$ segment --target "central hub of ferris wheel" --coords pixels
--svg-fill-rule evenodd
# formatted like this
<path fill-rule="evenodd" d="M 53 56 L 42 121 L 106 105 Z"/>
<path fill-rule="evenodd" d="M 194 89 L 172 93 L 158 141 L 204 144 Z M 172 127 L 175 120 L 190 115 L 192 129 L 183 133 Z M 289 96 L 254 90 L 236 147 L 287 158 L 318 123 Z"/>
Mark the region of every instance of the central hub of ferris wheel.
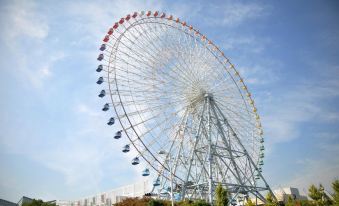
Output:
<path fill-rule="evenodd" d="M 106 123 L 111 126 L 118 122 L 121 127 L 113 136 L 122 143 L 122 153 L 132 152 L 135 156 L 130 163 L 134 166 L 143 165 L 142 176 L 152 176 L 154 180 L 152 192 L 160 198 L 175 199 L 204 199 L 212 203 L 216 187 L 219 183 L 230 192 L 231 202 L 239 202 L 252 197 L 258 198 L 265 202 L 263 191 L 272 192 L 262 174 L 264 151 L 264 139 L 259 115 L 252 96 L 239 73 L 220 49 L 209 39 L 187 23 L 164 13 L 149 11 L 129 14 L 112 25 L 109 29 L 100 48 L 101 52 L 97 59 L 101 62 L 96 71 L 104 74 L 98 78 L 97 83 L 106 85 L 97 96 L 102 98 L 107 96 L 108 100 L 101 109 L 106 112 L 113 111 Z"/>

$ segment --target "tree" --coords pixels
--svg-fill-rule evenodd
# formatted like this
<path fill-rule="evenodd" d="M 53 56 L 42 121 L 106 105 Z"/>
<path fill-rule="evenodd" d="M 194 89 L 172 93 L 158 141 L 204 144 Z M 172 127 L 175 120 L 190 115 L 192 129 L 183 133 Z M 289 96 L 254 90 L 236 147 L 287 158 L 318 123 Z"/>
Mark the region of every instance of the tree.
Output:
<path fill-rule="evenodd" d="M 148 206 L 166 206 L 166 204 L 167 206 L 166 201 L 156 199 L 152 199 L 148 202 Z"/>
<path fill-rule="evenodd" d="M 28 203 L 28 202 L 23 203 L 22 206 L 56 206 L 56 204 L 55 203 L 45 202 L 44 202 L 40 199 L 36 200 L 38 199 L 33 199 L 32 201 Z"/>
<path fill-rule="evenodd" d="M 269 192 L 266 196 L 266 202 L 265 206 L 278 206 L 278 202 L 274 199 L 272 193 Z"/>
<path fill-rule="evenodd" d="M 339 181 L 337 178 L 336 180 L 332 182 L 332 186 L 334 193 L 332 196 L 333 196 L 333 202 L 334 200 L 333 205 L 335 206 L 339 206 Z"/>
<path fill-rule="evenodd" d="M 325 193 L 325 190 L 323 186 L 322 185 L 321 183 L 319 186 L 319 191 L 321 195 L 321 197 L 322 205 L 323 205 L 327 206 L 332 205 L 332 201 L 329 196 Z"/>
<path fill-rule="evenodd" d="M 246 206 L 255 206 L 255 205 L 249 197 L 245 205 Z"/>
<path fill-rule="evenodd" d="M 127 198 L 118 203 L 112 204 L 115 206 L 147 206 L 149 201 L 152 199 L 148 197 L 144 197 L 142 198 Z"/>
<path fill-rule="evenodd" d="M 308 200 L 298 200 L 297 203 L 298 205 L 303 206 L 315 206 Z"/>
<path fill-rule="evenodd" d="M 308 192 L 309 197 L 313 200 L 313 203 L 317 206 L 327 206 L 332 205 L 332 201 L 325 192 L 324 187 L 320 184 L 318 189 L 315 185 L 312 184 L 309 189 L 309 194 Z"/>
<path fill-rule="evenodd" d="M 309 189 L 309 191 L 308 196 L 313 200 L 314 204 L 318 206 L 322 206 L 321 202 L 321 198 L 322 198 L 321 194 L 319 190 L 316 186 L 312 184 Z"/>
<path fill-rule="evenodd" d="M 228 198 L 228 193 L 227 189 L 224 189 L 220 183 L 219 183 L 216 189 L 215 196 L 215 206 L 227 206 L 229 201 Z"/>
<path fill-rule="evenodd" d="M 286 202 L 285 206 L 295 206 L 296 204 L 293 198 L 289 195 L 288 197 L 287 204 Z"/>
<path fill-rule="evenodd" d="M 197 200 L 191 205 L 194 206 L 209 206 L 211 205 L 204 200 Z"/>
<path fill-rule="evenodd" d="M 181 200 L 183 201 L 176 202 L 176 206 L 192 206 L 193 202 L 192 200 Z"/>

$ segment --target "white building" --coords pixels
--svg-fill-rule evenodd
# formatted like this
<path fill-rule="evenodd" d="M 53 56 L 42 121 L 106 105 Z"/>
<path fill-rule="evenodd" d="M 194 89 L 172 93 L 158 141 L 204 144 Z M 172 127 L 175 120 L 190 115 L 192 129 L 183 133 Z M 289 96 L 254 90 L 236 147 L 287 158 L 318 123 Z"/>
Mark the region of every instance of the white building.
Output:
<path fill-rule="evenodd" d="M 287 202 L 289 197 L 289 196 L 296 200 L 307 200 L 307 196 L 304 196 L 300 194 L 298 189 L 296 188 L 290 187 L 286 187 L 288 188 L 283 188 L 275 190 L 273 192 L 279 201 L 283 202 Z"/>
<path fill-rule="evenodd" d="M 274 194 L 279 202 L 283 202 L 285 203 L 287 202 L 289 197 L 290 197 L 295 200 L 307 200 L 307 196 L 304 196 L 300 194 L 298 188 L 288 187 L 284 188 L 282 188 L 274 190 L 273 191 Z M 257 202 L 258 205 L 263 205 L 264 203 L 259 199 L 251 198 L 252 202 Z"/>
<path fill-rule="evenodd" d="M 152 190 L 151 185 L 148 179 L 144 181 L 143 181 L 117 188 L 116 189 L 91 196 L 77 200 L 73 201 L 65 201 L 59 200 L 55 203 L 60 206 L 110 206 L 115 203 L 119 202 L 125 198 L 130 197 L 141 197 L 146 193 L 148 193 Z"/>

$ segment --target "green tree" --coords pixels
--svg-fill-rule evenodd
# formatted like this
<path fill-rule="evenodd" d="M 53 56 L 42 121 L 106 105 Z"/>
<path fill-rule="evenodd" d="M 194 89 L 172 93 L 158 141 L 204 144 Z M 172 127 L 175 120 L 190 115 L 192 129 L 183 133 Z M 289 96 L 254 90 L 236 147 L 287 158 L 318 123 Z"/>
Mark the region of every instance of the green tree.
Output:
<path fill-rule="evenodd" d="M 191 205 L 194 206 L 211 206 L 209 203 L 204 200 L 198 200 L 194 201 L 195 202 Z"/>
<path fill-rule="evenodd" d="M 296 205 L 303 206 L 314 206 L 314 204 L 312 204 L 312 202 L 308 200 L 298 200 Z"/>
<path fill-rule="evenodd" d="M 315 185 L 312 184 L 309 189 L 309 194 L 308 192 L 309 197 L 313 200 L 313 204 L 317 206 L 328 206 L 332 205 L 332 201 L 329 196 L 325 193 L 325 191 L 324 187 L 320 184 L 318 189 Z"/>
<path fill-rule="evenodd" d="M 224 189 L 220 183 L 219 183 L 216 189 L 215 196 L 215 206 L 227 206 L 229 201 L 228 198 L 228 193 L 227 189 Z"/>
<path fill-rule="evenodd" d="M 288 196 L 288 199 L 285 205 L 286 206 L 295 206 L 296 204 L 294 200 L 291 196 Z"/>
<path fill-rule="evenodd" d="M 183 201 L 176 202 L 176 206 L 192 206 L 193 202 L 192 200 L 181 200 Z"/>
<path fill-rule="evenodd" d="M 142 198 L 127 198 L 118 203 L 112 204 L 115 206 L 147 206 L 149 202 L 152 199 L 148 197 L 144 197 Z"/>
<path fill-rule="evenodd" d="M 333 183 L 332 181 L 332 186 L 334 193 L 332 196 L 333 196 L 333 201 L 334 201 L 333 205 L 335 206 L 339 206 L 339 181 L 337 178 Z"/>
<path fill-rule="evenodd" d="M 28 202 L 23 203 L 22 206 L 56 206 L 56 204 L 55 203 L 45 202 L 44 202 L 40 199 L 36 200 L 38 199 L 33 199 L 32 201 L 28 203 Z"/>
<path fill-rule="evenodd" d="M 273 195 L 269 192 L 266 196 L 266 202 L 265 206 L 278 206 L 278 202 L 273 198 Z"/>
<path fill-rule="evenodd" d="M 148 203 L 148 206 L 165 206 L 166 205 L 164 201 L 155 199 L 151 199 Z"/>
<path fill-rule="evenodd" d="M 255 206 L 255 205 L 249 197 L 245 205 L 246 206 Z"/>
<path fill-rule="evenodd" d="M 318 188 L 314 185 L 312 184 L 309 189 L 309 191 L 308 196 L 312 199 L 314 204 L 317 206 L 322 206 L 321 201 L 322 197 L 321 193 Z"/>
<path fill-rule="evenodd" d="M 321 195 L 322 206 L 323 205 L 328 206 L 332 205 L 333 202 L 332 201 L 329 196 L 325 193 L 325 190 L 323 186 L 322 185 L 321 183 L 319 186 L 319 191 Z"/>

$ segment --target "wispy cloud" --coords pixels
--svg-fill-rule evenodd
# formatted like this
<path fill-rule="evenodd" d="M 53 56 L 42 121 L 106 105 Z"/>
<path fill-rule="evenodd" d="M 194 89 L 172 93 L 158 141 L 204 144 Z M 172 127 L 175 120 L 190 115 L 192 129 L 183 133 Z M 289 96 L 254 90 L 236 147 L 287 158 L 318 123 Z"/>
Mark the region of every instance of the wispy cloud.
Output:
<path fill-rule="evenodd" d="M 339 85 L 332 73 L 326 73 L 327 78 L 314 80 L 315 79 L 300 81 L 299 84 L 292 87 L 287 87 L 286 90 L 279 90 L 280 93 L 274 97 L 270 98 L 271 95 L 268 95 L 259 97 L 263 108 L 263 124 L 266 129 L 266 135 L 272 143 L 286 142 L 299 137 L 303 133 L 302 128 L 302 124 L 315 124 L 334 123 L 338 122 L 339 115 L 337 111 L 333 111 L 330 107 L 326 106 L 326 104 L 339 96 L 339 92 L 338 91 Z"/>
<path fill-rule="evenodd" d="M 261 5 L 257 3 L 251 3 L 231 2 L 233 3 L 226 4 L 226 6 L 222 14 L 223 14 L 223 18 L 221 20 L 221 24 L 227 26 L 234 26 L 242 23 L 245 21 L 251 20 L 258 17 L 263 16 L 267 11 L 264 5 Z"/>
<path fill-rule="evenodd" d="M 197 7 L 201 8 L 200 12 L 203 17 L 204 22 L 205 22 L 211 26 L 235 27 L 266 15 L 269 13 L 269 8 L 265 5 L 257 2 L 245 3 L 237 1 L 229 0 L 224 2 L 225 3 L 221 5 L 211 4 L 205 4 L 204 7 Z M 217 14 L 219 15 L 212 15 Z"/>
<path fill-rule="evenodd" d="M 40 11 L 36 2 L 30 1 L 22 2 L 18 1 L 6 2 L 1 9 L 1 23 L 2 27 L 0 35 L 2 46 L 7 52 L 2 55 L 1 60 L 3 67 L 13 74 L 25 84 L 29 83 L 36 88 L 42 88 L 45 81 L 51 77 L 53 73 L 52 69 L 55 63 L 65 57 L 65 53 L 60 51 L 56 51 L 50 48 L 50 45 L 46 44 L 50 30 L 47 14 Z M 7 65 L 8 60 L 13 63 Z"/>
<path fill-rule="evenodd" d="M 23 2 L 19 1 L 12 1 L 9 3 L 5 3 L 1 9 L 1 22 L 2 28 L 1 33 L 1 37 L 5 39 L 7 44 L 10 45 L 17 41 L 19 37 L 19 39 L 24 36 L 35 39 L 44 39 L 47 37 L 49 30 L 49 26 L 47 22 L 45 17 L 39 13 L 35 3 L 31 1 L 27 1 Z"/>

